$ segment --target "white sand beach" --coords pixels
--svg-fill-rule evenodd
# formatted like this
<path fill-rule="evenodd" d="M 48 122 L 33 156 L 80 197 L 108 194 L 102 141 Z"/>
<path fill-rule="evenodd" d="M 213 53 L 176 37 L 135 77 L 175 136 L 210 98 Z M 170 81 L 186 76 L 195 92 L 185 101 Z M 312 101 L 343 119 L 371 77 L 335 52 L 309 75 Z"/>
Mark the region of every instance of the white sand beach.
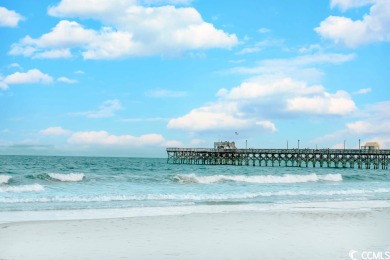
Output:
<path fill-rule="evenodd" d="M 208 213 L 196 213 L 181 215 L 78 220 L 44 221 L 4 223 L 0 225 L 0 259 L 14 260 L 21 259 L 350 259 L 348 253 L 352 250 L 360 252 L 369 250 L 378 251 L 390 251 L 390 208 L 340 210 L 328 210 L 312 209 L 308 206 L 294 210 L 276 210 L 252 212 Z"/>

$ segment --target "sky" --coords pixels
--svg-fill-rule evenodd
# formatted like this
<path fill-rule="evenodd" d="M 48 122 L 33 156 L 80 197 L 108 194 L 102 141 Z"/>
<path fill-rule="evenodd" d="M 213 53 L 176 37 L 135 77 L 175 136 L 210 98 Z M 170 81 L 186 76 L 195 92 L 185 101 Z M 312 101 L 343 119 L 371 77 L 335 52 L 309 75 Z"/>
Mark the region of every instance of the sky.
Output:
<path fill-rule="evenodd" d="M 246 0 L 237 1 L 175 0 L 49 0 L 31 1 L 0 0 L 0 155 L 62 155 L 97 156 L 166 157 L 166 147 L 212 148 L 214 141 L 235 141 L 238 148 L 297 148 L 299 143 L 300 148 L 356 148 L 368 141 L 378 141 L 383 149 L 390 149 L 390 0 L 340 0 L 260 1 Z"/>

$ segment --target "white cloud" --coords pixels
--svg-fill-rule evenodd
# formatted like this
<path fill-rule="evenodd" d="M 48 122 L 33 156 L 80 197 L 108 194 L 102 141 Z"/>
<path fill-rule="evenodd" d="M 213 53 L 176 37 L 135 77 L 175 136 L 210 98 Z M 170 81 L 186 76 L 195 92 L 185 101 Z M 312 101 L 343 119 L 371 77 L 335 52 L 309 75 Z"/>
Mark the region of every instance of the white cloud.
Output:
<path fill-rule="evenodd" d="M 275 112 L 282 113 L 290 113 L 323 115 L 344 115 L 353 112 L 356 108 L 354 103 L 347 92 L 343 91 L 338 91 L 334 94 L 329 93 L 320 85 L 315 85 L 311 86 L 304 82 L 298 81 L 291 78 L 274 79 L 270 78 L 255 78 L 251 80 L 244 82 L 237 87 L 233 88 L 222 95 L 225 99 L 241 102 L 245 101 L 246 111 L 248 114 L 248 108 L 261 110 L 267 107 Z"/>
<path fill-rule="evenodd" d="M 256 122 L 256 125 L 260 125 L 261 126 L 265 129 L 269 130 L 271 132 L 276 132 L 277 130 L 277 129 L 274 123 L 268 120 L 264 120 L 266 121 L 260 121 Z"/>
<path fill-rule="evenodd" d="M 84 29 L 81 25 L 76 22 L 66 21 L 68 20 L 62 20 L 49 32 L 36 39 L 34 39 L 29 36 L 24 37 L 19 43 L 13 44 L 9 53 L 12 55 L 17 55 L 30 56 L 40 58 L 67 58 L 71 56 L 69 48 L 86 45 L 97 38 L 97 32 L 93 30 Z"/>
<path fill-rule="evenodd" d="M 194 109 L 184 116 L 172 119 L 168 123 L 168 128 L 193 132 L 231 130 L 262 130 L 266 132 L 277 132 L 277 127 L 271 120 L 283 117 L 334 116 L 342 116 L 350 114 L 356 110 L 355 104 L 348 93 L 344 91 L 338 91 L 334 94 L 327 92 L 323 86 L 317 85 L 311 86 L 304 82 L 298 81 L 291 78 L 270 78 L 258 77 L 246 81 L 235 87 L 229 90 L 225 89 L 219 90 L 217 94 L 218 100 L 202 107 Z"/>
<path fill-rule="evenodd" d="M 49 14 L 58 17 L 71 17 L 90 18 L 100 21 L 103 25 L 100 30 L 85 29 L 80 23 L 65 20 L 61 21 L 49 32 L 36 39 L 27 36 L 18 43 L 13 44 L 10 54 L 37 57 L 45 56 L 48 51 L 56 51 L 66 49 L 81 49 L 81 55 L 86 59 L 113 59 L 134 56 L 169 55 L 194 50 L 214 48 L 230 48 L 238 43 L 236 35 L 227 33 L 214 27 L 211 23 L 205 22 L 197 10 L 191 7 L 179 8 L 172 6 L 146 7 L 138 5 L 136 1 L 128 0 L 111 1 L 107 0 L 81 0 L 77 1 L 71 0 L 63 0 L 57 5 L 49 8 Z"/>
<path fill-rule="evenodd" d="M 110 134 L 106 131 L 88 131 L 84 132 L 76 132 L 72 134 L 68 140 L 68 142 L 72 144 L 83 145 L 97 145 L 120 146 L 128 146 L 132 147 L 137 146 L 147 146 L 164 145 L 165 141 L 164 136 L 157 134 L 149 134 L 138 136 L 138 137 L 130 135 L 114 135 Z"/>
<path fill-rule="evenodd" d="M 371 88 L 363 88 L 365 89 L 361 89 L 353 93 L 355 95 L 362 95 L 370 93 L 372 90 Z"/>
<path fill-rule="evenodd" d="M 81 70 L 78 70 L 74 72 L 74 74 L 78 74 L 82 75 L 86 73 L 85 72 Z"/>
<path fill-rule="evenodd" d="M 302 117 L 306 118 L 324 116 L 346 116 L 357 110 L 354 102 L 349 94 L 342 90 L 332 93 L 327 91 L 322 85 L 309 83 L 313 78 L 314 73 L 318 78 L 323 73 L 315 66 L 326 64 L 338 64 L 352 60 L 356 56 L 352 54 L 324 53 L 316 53 L 285 59 L 264 60 L 259 62 L 259 66 L 250 68 L 234 68 L 231 72 L 253 74 L 257 76 L 246 80 L 239 85 L 230 89 L 222 88 L 216 94 L 217 100 L 201 107 L 193 109 L 188 113 L 180 117 L 172 119 L 168 123 L 168 128 L 193 132 L 218 131 L 233 131 L 256 132 L 260 131 L 272 133 L 279 131 L 273 121 L 281 118 Z"/>
<path fill-rule="evenodd" d="M 357 121 L 346 124 L 346 128 L 349 133 L 357 134 L 370 135 L 386 135 L 390 134 L 390 109 L 389 111 L 390 104 L 390 100 L 385 102 L 377 103 L 366 107 L 363 115 L 364 115 L 362 119 Z"/>
<path fill-rule="evenodd" d="M 111 117 L 115 116 L 115 112 L 122 109 L 122 105 L 118 99 L 114 99 L 112 100 L 107 100 L 102 103 L 103 104 L 99 106 L 99 109 L 90 111 L 73 113 L 71 115 L 81 116 L 85 116 L 89 118 L 104 118 Z"/>
<path fill-rule="evenodd" d="M 5 90 L 9 88 L 9 85 L 24 84 L 35 84 L 39 83 L 48 84 L 52 83 L 55 80 L 51 76 L 42 72 L 38 69 L 32 69 L 25 72 L 16 72 L 12 74 L 8 75 L 4 78 L 0 76 L 0 89 L 1 89 Z M 63 77 L 58 77 L 57 81 L 70 84 L 76 83 L 78 81 Z M 16 63 L 12 65 L 17 68 L 21 67 Z"/>
<path fill-rule="evenodd" d="M 57 50 L 53 50 L 45 51 L 35 54 L 34 57 L 35 58 L 49 59 L 64 58 L 71 58 L 72 56 L 72 55 L 69 49 L 55 49 Z"/>
<path fill-rule="evenodd" d="M 168 122 L 168 128 L 173 129 L 198 132 L 206 131 L 225 130 L 232 130 L 247 129 L 253 126 L 255 123 L 252 119 L 240 118 L 239 111 L 235 108 L 233 103 L 215 103 L 210 105 L 194 109 L 186 115 L 178 118 L 172 119 Z"/>
<path fill-rule="evenodd" d="M 72 84 L 74 84 L 78 82 L 77 80 L 66 78 L 68 77 L 60 77 L 56 80 L 63 83 Z"/>
<path fill-rule="evenodd" d="M 150 97 L 161 98 L 178 98 L 188 96 L 188 93 L 184 91 L 175 91 L 163 89 L 158 89 L 154 90 L 151 90 L 146 92 L 145 94 Z"/>
<path fill-rule="evenodd" d="M 296 81 L 291 78 L 274 79 L 272 78 L 255 78 L 251 80 L 243 82 L 242 84 L 237 87 L 232 88 L 231 90 L 224 93 L 223 94 L 224 90 L 221 90 L 217 93 L 221 96 L 225 96 L 229 99 L 235 100 L 252 99 L 256 99 L 263 98 L 271 96 L 278 96 L 281 98 L 286 95 L 294 95 L 317 94 L 323 92 L 323 86 L 309 86 L 304 82 L 300 82 Z"/>
<path fill-rule="evenodd" d="M 323 37 L 331 40 L 337 44 L 344 45 L 351 48 L 355 48 L 361 45 L 377 42 L 386 42 L 390 41 L 390 1 L 377 0 L 373 1 L 351 1 L 339 0 L 337 1 L 331 1 L 333 6 L 337 5 L 344 9 L 361 6 L 371 2 L 373 3 L 368 14 L 364 15 L 363 20 L 352 20 L 351 18 L 340 16 L 330 16 L 320 23 L 319 27 L 315 28 L 315 31 Z"/>
<path fill-rule="evenodd" d="M 383 102 L 372 104 L 365 107 L 359 114 L 359 119 L 352 122 L 346 123 L 344 128 L 342 129 L 318 138 L 314 141 L 319 142 L 325 142 L 342 140 L 361 139 L 361 145 L 368 141 L 378 141 L 381 145 L 382 148 L 390 149 L 390 141 L 389 137 L 390 131 L 390 111 L 389 109 L 390 105 L 390 101 Z M 355 147 L 358 147 L 357 141 Z"/>
<path fill-rule="evenodd" d="M 24 19 L 24 17 L 16 12 L 0 6 L 0 27 L 16 27 L 20 21 Z"/>
<path fill-rule="evenodd" d="M 71 134 L 71 131 L 64 129 L 61 127 L 57 126 L 55 127 L 49 127 L 40 131 L 41 136 L 42 135 L 49 136 L 53 135 L 56 136 L 67 135 Z"/>
<path fill-rule="evenodd" d="M 357 109 L 354 102 L 350 97 L 350 96 L 347 92 L 339 90 L 334 94 L 330 94 L 326 92 L 321 93 L 317 95 L 309 97 L 295 97 L 287 100 L 287 110 L 295 112 L 310 114 L 327 115 L 344 115 L 349 114 Z"/>
<path fill-rule="evenodd" d="M 42 83 L 46 84 L 51 83 L 53 82 L 53 78 L 47 74 L 42 73 L 40 70 L 36 69 L 32 69 L 26 72 L 17 72 L 10 75 L 6 76 L 3 82 L 6 84 L 21 84 L 38 83 Z"/>
<path fill-rule="evenodd" d="M 48 14 L 55 17 L 72 17 L 93 18 L 97 18 L 104 17 L 106 14 L 107 17 L 116 13 L 121 14 L 126 11 L 126 9 L 132 6 L 135 6 L 137 2 L 136 0 L 118 0 L 114 1 L 106 0 L 81 0 L 77 1 L 73 0 L 63 0 L 56 6 L 52 6 L 48 8 Z"/>

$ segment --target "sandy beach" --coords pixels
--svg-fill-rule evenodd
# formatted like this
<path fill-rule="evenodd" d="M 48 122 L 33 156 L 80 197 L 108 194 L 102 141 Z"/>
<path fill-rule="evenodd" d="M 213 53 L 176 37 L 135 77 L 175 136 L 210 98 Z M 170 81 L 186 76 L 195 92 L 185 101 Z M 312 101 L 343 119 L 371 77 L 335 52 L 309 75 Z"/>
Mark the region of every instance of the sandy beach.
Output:
<path fill-rule="evenodd" d="M 369 250 L 376 251 L 390 251 L 390 208 L 342 210 L 322 210 L 306 208 L 297 210 L 275 210 L 259 212 L 201 213 L 165 216 L 133 217 L 105 219 L 46 221 L 4 223 L 0 225 L 0 259 L 158 259 L 350 259 L 348 253 L 352 250 L 360 252 Z"/>

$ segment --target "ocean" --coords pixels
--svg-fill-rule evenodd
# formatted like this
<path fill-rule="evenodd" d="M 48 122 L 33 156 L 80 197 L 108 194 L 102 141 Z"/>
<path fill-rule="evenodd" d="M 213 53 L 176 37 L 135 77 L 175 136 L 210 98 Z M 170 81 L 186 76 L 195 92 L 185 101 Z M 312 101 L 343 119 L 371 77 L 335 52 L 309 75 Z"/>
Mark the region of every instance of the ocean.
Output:
<path fill-rule="evenodd" d="M 24 220 L 36 220 L 38 211 L 41 215 L 52 213 L 51 218 L 60 218 L 70 212 L 80 217 L 79 213 L 90 218 L 98 216 L 100 212 L 110 212 L 119 216 L 124 213 L 137 215 L 181 214 L 188 212 L 214 212 L 239 209 L 264 209 L 294 205 L 298 203 L 353 202 L 364 206 L 366 201 L 390 201 L 390 170 L 318 168 L 239 166 L 217 165 L 191 165 L 167 164 L 167 159 L 95 157 L 31 156 L 0 156 L 0 221 L 14 221 L 16 216 Z"/>

